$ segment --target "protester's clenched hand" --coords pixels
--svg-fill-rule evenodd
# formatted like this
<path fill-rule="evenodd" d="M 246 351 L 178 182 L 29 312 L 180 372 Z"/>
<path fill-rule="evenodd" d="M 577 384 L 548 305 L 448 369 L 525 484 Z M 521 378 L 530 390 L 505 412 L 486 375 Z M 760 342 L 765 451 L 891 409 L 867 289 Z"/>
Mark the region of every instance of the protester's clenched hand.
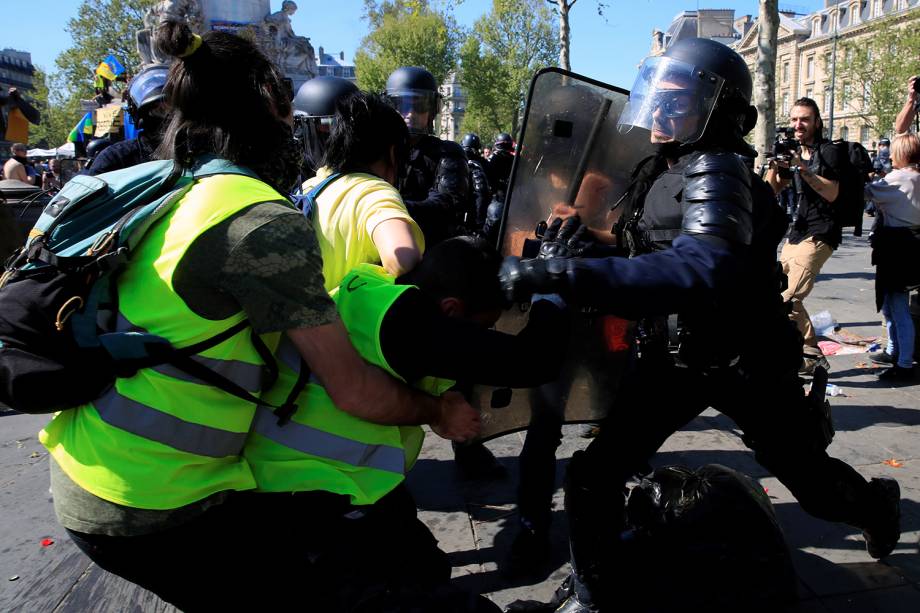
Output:
<path fill-rule="evenodd" d="M 461 394 L 454 392 L 447 392 L 440 397 L 440 409 L 438 421 L 431 424 L 432 430 L 441 437 L 455 442 L 465 442 L 478 436 L 481 430 L 480 412 L 468 404 Z"/>
<path fill-rule="evenodd" d="M 919 76 L 912 76 L 908 81 L 908 101 L 912 104 L 916 104 L 917 98 L 917 93 L 915 89 L 915 84 Z"/>
<path fill-rule="evenodd" d="M 537 257 L 543 259 L 577 257 L 581 256 L 592 244 L 591 236 L 588 232 L 588 227 L 582 224 L 578 214 L 565 219 L 558 217 L 554 219 L 544 233 L 539 253 Z"/>

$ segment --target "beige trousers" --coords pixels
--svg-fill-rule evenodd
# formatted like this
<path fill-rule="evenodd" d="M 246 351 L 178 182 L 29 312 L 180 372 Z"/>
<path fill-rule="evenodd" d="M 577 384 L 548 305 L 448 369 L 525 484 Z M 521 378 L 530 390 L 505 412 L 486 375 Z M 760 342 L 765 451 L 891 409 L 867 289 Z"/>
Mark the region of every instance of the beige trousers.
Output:
<path fill-rule="evenodd" d="M 816 277 L 827 260 L 831 257 L 833 250 L 829 245 L 811 237 L 797 244 L 785 243 L 780 254 L 781 265 L 788 278 L 788 288 L 782 294 L 784 301 L 791 303 L 790 317 L 803 335 L 805 354 L 820 355 L 815 332 L 808 313 L 804 306 L 804 300 L 813 289 Z"/>

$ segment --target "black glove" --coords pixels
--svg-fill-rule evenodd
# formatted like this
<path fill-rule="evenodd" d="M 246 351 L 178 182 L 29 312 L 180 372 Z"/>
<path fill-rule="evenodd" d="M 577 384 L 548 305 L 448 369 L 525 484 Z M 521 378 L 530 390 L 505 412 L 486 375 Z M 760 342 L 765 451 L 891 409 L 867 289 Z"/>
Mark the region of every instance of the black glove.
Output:
<path fill-rule="evenodd" d="M 537 258 L 542 259 L 580 257 L 593 243 L 588 232 L 588 227 L 581 223 L 579 216 L 575 215 L 564 220 L 557 217 L 543 233 L 541 246 Z"/>
<path fill-rule="evenodd" d="M 499 280 L 506 297 L 510 302 L 524 302 L 529 301 L 533 294 L 551 294 L 564 292 L 568 286 L 568 261 L 564 258 L 538 259 L 522 260 L 516 257 L 510 256 L 504 259 L 499 271 Z"/>

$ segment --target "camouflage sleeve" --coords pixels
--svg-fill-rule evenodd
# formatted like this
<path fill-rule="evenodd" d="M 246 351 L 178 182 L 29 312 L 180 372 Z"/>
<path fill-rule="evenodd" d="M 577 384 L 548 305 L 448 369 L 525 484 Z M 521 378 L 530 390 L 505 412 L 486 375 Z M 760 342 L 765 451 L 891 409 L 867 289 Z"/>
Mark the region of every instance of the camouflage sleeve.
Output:
<path fill-rule="evenodd" d="M 256 332 L 261 333 L 324 325 L 337 320 L 335 305 L 325 290 L 322 269 L 322 260 L 312 224 L 298 212 L 282 205 L 270 203 L 256 206 L 261 210 L 250 213 L 248 223 L 229 232 L 232 245 L 229 254 L 221 269 L 218 282 L 221 289 L 232 296 L 247 314 Z"/>

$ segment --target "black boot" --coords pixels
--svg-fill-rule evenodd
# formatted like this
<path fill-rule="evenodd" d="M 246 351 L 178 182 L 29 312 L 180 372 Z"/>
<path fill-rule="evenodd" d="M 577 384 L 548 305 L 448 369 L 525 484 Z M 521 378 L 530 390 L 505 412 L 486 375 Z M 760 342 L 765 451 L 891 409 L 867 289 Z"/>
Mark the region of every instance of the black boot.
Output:
<path fill-rule="evenodd" d="M 557 610 L 561 613 L 593 613 L 600 611 L 601 589 L 608 581 L 604 581 L 603 572 L 606 562 L 615 555 L 616 541 L 625 524 L 625 502 L 621 489 L 615 483 L 610 490 L 605 482 L 600 482 L 584 452 L 575 452 L 568 468 L 565 486 L 565 508 L 570 530 L 570 547 L 572 571 L 569 595 Z"/>
<path fill-rule="evenodd" d="M 900 486 L 893 478 L 872 478 L 869 485 L 878 496 L 880 503 L 880 509 L 872 526 L 863 531 L 868 553 L 874 558 L 879 559 L 888 555 L 893 551 L 900 539 Z"/>

